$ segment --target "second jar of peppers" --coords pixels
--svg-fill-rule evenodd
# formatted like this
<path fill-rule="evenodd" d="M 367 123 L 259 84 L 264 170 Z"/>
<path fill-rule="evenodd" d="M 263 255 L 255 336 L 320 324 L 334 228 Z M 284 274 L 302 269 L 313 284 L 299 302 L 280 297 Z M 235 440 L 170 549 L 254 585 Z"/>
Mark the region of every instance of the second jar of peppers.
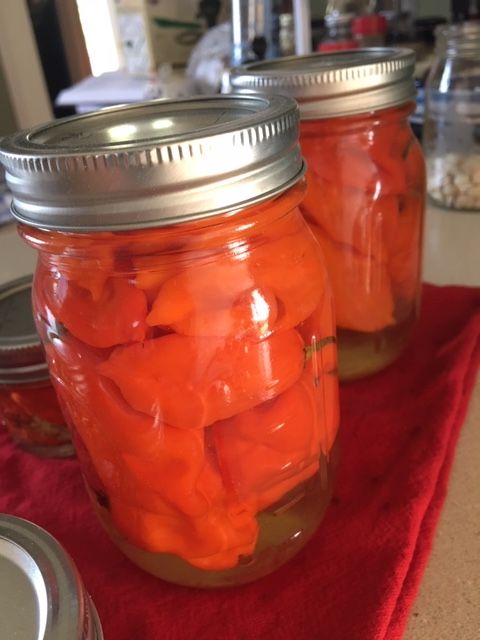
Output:
<path fill-rule="evenodd" d="M 291 557 L 313 534 L 328 503 L 338 419 L 335 333 L 331 297 L 321 251 L 298 208 L 304 194 L 303 164 L 298 145 L 298 109 L 291 98 L 215 97 L 117 108 L 57 122 L 4 140 L 0 156 L 14 195 L 14 213 L 21 222 L 21 235 L 40 252 L 33 299 L 37 325 L 46 348 L 51 374 L 63 403 L 94 509 L 112 539 L 137 564 L 159 577 L 185 585 L 214 586 L 247 582 L 268 573 Z"/>
<path fill-rule="evenodd" d="M 323 250 L 331 279 L 335 302 L 339 353 L 339 373 L 341 379 L 353 379 L 379 371 L 396 359 L 405 346 L 415 322 L 420 290 L 422 233 L 425 195 L 425 170 L 421 149 L 409 125 L 409 117 L 414 108 L 415 90 L 413 80 L 415 57 L 413 52 L 405 49 L 376 48 L 287 58 L 249 64 L 232 70 L 230 78 L 232 91 L 243 94 L 254 93 L 290 95 L 298 100 L 301 117 L 300 145 L 307 164 L 307 195 L 300 206 Z"/>

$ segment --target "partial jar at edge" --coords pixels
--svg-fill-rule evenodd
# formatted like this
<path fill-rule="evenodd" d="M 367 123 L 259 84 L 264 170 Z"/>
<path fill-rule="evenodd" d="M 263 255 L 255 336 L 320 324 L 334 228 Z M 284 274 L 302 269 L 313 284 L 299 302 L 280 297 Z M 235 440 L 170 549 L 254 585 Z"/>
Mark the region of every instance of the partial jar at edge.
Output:
<path fill-rule="evenodd" d="M 301 118 L 300 144 L 307 163 L 307 195 L 300 206 L 324 252 L 334 295 L 338 339 L 340 380 L 349 380 L 375 373 L 393 362 L 404 350 L 416 321 L 421 283 L 422 234 L 425 203 L 425 172 L 422 152 L 407 120 L 414 107 L 413 69 L 414 59 L 412 52 L 385 48 L 287 58 L 271 62 L 255 63 L 234 69 L 231 76 L 232 91 L 282 92 L 295 97 L 299 103 Z"/>
<path fill-rule="evenodd" d="M 423 140 L 428 172 L 428 194 L 435 204 L 450 209 L 480 211 L 480 23 L 468 22 L 463 24 L 441 26 L 436 29 L 436 53 L 425 88 L 425 118 Z"/>
<path fill-rule="evenodd" d="M 161 208 L 149 229 L 101 230 L 91 226 L 83 232 L 44 230 L 23 223 L 20 233 L 39 253 L 34 303 L 53 378 L 66 409 L 93 508 L 110 537 L 133 562 L 152 574 L 178 584 L 206 587 L 240 584 L 266 575 L 292 557 L 315 532 L 330 498 L 338 415 L 335 332 L 331 298 L 322 253 L 297 207 L 304 193 L 300 159 L 293 146 L 292 116 L 278 126 L 272 116 L 270 132 L 283 131 L 270 148 L 276 159 L 281 144 L 293 164 L 271 195 L 238 207 L 239 190 L 229 195 L 233 205 L 210 217 L 163 221 Z M 240 131 L 230 141 L 240 140 L 245 111 L 259 112 L 257 128 L 270 123 L 264 101 L 252 100 L 225 98 L 190 103 L 192 117 L 217 123 L 219 113 Z M 179 118 L 185 103 L 163 103 L 162 107 L 140 106 L 137 111 L 111 110 L 108 124 L 91 120 L 82 127 L 108 127 L 110 132 L 131 117 L 145 129 L 153 122 L 172 120 L 182 142 L 195 122 Z M 173 187 L 163 166 L 153 168 L 165 210 Z M 241 158 L 233 148 L 230 158 L 249 176 L 250 153 Z M 211 199 L 215 197 L 215 180 L 208 176 Z M 214 139 L 205 148 L 218 157 Z M 286 101 L 287 114 L 294 115 L 294 102 Z M 212 165 L 201 155 L 201 166 L 208 171 Z M 183 214 L 188 213 L 189 199 L 184 193 Z M 157 131 L 154 144 L 161 148 L 162 138 Z M 181 163 L 187 155 L 171 153 Z M 258 148 L 266 164 L 271 159 Z"/>
<path fill-rule="evenodd" d="M 66 457 L 74 454 L 70 435 L 49 375 L 44 353 L 34 323 L 31 306 L 31 296 L 32 276 L 27 276 L 5 284 L 0 289 L 0 425 L 8 431 L 11 437 L 21 448 L 41 457 Z"/>

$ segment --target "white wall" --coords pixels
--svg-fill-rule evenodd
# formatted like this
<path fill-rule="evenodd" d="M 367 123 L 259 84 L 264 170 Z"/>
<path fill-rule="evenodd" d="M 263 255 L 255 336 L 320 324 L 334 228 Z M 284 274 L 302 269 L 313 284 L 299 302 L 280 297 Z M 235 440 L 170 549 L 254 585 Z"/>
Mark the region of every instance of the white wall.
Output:
<path fill-rule="evenodd" d="M 30 18 L 25 0 L 0 0 L 0 63 L 3 68 L 5 84 L 8 90 L 9 101 L 15 115 L 16 125 L 20 128 L 26 128 L 52 119 L 53 115 Z"/>

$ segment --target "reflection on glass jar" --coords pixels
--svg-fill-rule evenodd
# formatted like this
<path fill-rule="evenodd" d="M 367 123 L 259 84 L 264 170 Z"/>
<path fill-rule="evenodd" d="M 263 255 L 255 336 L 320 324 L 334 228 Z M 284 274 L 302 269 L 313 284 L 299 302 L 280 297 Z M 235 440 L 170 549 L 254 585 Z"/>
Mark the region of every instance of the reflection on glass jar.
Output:
<path fill-rule="evenodd" d="M 434 202 L 444 207 L 462 210 L 480 210 L 480 23 L 469 23 L 437 27 L 436 33 L 436 56 L 427 81 L 425 93 L 426 109 L 424 135 L 424 143 L 428 172 L 428 192 Z"/>
<path fill-rule="evenodd" d="M 300 206 L 313 232 L 323 249 L 334 295 L 339 345 L 339 371 L 341 379 L 347 380 L 371 374 L 390 364 L 404 349 L 416 319 L 420 288 L 422 230 L 424 211 L 425 174 L 422 152 L 407 120 L 413 109 L 414 88 L 412 78 L 415 58 L 411 52 L 394 49 L 366 49 L 357 51 L 299 57 L 265 63 L 256 63 L 232 70 L 231 83 L 234 91 L 283 92 L 299 100 L 301 119 L 300 145 L 307 164 L 307 195 Z"/>
<path fill-rule="evenodd" d="M 47 457 L 62 457 L 72 455 L 73 451 L 69 432 L 50 379 L 44 352 L 35 328 L 31 306 L 31 293 L 32 277 L 28 276 L 8 283 L 0 289 L 0 425 L 5 427 L 18 445 L 36 455 Z"/>
<path fill-rule="evenodd" d="M 161 114 L 171 119 L 173 131 L 154 140 L 156 157 L 168 158 L 165 165 L 150 165 L 140 189 L 148 184 L 148 211 L 127 214 L 134 223 L 115 230 L 116 215 L 97 218 L 91 210 L 79 211 L 72 222 L 78 232 L 69 231 L 67 217 L 59 230 L 46 231 L 24 224 L 20 229 L 25 239 L 40 252 L 33 301 L 53 378 L 75 436 L 75 442 L 94 509 L 113 541 L 139 566 L 164 579 L 186 585 L 212 586 L 244 583 L 266 574 L 293 556 L 315 532 L 329 500 L 338 417 L 335 334 L 331 298 L 322 253 L 298 207 L 304 193 L 302 162 L 296 146 L 297 127 L 296 106 L 289 100 L 215 98 L 190 102 L 162 103 Z M 213 212 L 225 169 L 231 182 L 235 176 L 229 163 L 237 163 L 236 175 L 244 190 L 228 191 L 229 205 L 202 220 L 192 191 L 175 201 L 186 182 L 168 183 L 165 174 L 172 161 L 193 189 L 203 180 Z M 115 109 L 88 122 L 96 138 L 128 116 L 145 131 L 160 109 L 159 105 Z M 267 196 L 248 198 L 249 181 L 262 179 L 260 167 L 269 168 Z M 195 158 L 195 121 L 204 118 L 199 158 Z M 151 208 L 153 177 L 165 208 Z M 98 181 L 100 204 L 112 199 Z M 126 174 L 133 170 L 126 160 L 115 169 Z M 212 178 L 210 159 L 223 158 Z"/>

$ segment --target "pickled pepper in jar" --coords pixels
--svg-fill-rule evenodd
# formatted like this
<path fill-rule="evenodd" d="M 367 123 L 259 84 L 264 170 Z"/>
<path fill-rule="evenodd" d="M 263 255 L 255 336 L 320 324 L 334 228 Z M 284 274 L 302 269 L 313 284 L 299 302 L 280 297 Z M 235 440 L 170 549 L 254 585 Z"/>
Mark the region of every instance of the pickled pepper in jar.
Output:
<path fill-rule="evenodd" d="M 361 377 L 379 371 L 396 359 L 404 349 L 416 320 L 420 289 L 422 232 L 425 201 L 425 170 L 421 149 L 409 125 L 409 117 L 414 108 L 415 91 L 412 79 L 415 59 L 413 52 L 402 49 L 378 48 L 294 57 L 265 62 L 253 63 L 231 70 L 230 82 L 233 92 L 244 94 L 254 91 L 269 94 L 278 93 L 295 97 L 299 103 L 301 120 L 300 143 L 307 165 L 307 193 L 300 207 L 323 250 L 333 289 L 339 345 L 339 375 L 345 380 Z"/>
<path fill-rule="evenodd" d="M 239 584 L 265 575 L 294 555 L 315 532 L 329 501 L 339 419 L 335 329 L 330 288 L 321 250 L 299 209 L 305 190 L 303 162 L 298 147 L 298 110 L 290 98 L 215 98 L 124 107 L 63 121 L 29 135 L 51 156 L 68 152 L 70 159 L 53 177 L 41 168 L 35 176 L 42 202 L 34 216 L 20 192 L 14 192 L 16 215 L 22 220 L 21 234 L 39 253 L 34 303 L 52 377 L 65 407 L 93 507 L 112 540 L 139 566 L 168 581 L 197 586 Z M 11 173 L 19 171 L 16 156 L 25 143 L 14 138 L 4 142 L 0 157 Z M 82 151 L 76 133 L 78 127 L 91 131 Z M 70 191 L 57 199 L 68 178 Z M 32 181 L 23 173 L 17 178 Z"/>
<path fill-rule="evenodd" d="M 5 284 L 0 289 L 0 425 L 7 429 L 13 440 L 21 447 L 30 452 L 43 457 L 64 457 L 74 454 L 70 435 L 48 372 L 44 351 L 35 328 L 31 305 L 32 276 L 26 276 Z"/>

